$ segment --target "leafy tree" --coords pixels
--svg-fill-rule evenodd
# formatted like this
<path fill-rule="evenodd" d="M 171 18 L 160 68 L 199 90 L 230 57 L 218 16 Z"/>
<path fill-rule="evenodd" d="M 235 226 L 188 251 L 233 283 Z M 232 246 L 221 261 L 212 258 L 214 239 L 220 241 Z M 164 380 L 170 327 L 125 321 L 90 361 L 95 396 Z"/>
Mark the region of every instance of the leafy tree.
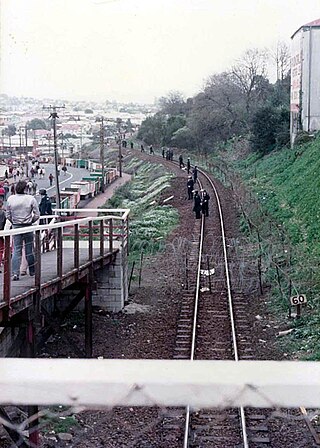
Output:
<path fill-rule="evenodd" d="M 7 128 L 7 135 L 10 136 L 10 137 L 15 135 L 16 133 L 16 126 L 12 124 L 9 124 Z"/>
<path fill-rule="evenodd" d="M 31 119 L 33 120 L 28 121 L 26 125 L 27 129 L 35 130 L 44 129 L 48 129 L 47 125 L 45 120 L 37 118 Z"/>
<path fill-rule="evenodd" d="M 193 134 L 191 130 L 188 126 L 183 126 L 185 127 L 180 128 L 175 132 L 174 133 L 171 140 L 171 143 L 178 148 L 193 149 L 195 145 L 195 142 Z"/>
<path fill-rule="evenodd" d="M 133 126 L 130 118 L 128 118 L 126 122 L 126 131 L 128 132 L 132 132 L 133 130 Z"/>
<path fill-rule="evenodd" d="M 9 136 L 9 145 L 11 148 L 11 137 L 15 135 L 16 133 L 16 126 L 12 124 L 9 124 L 6 129 L 5 127 L 4 134 Z"/>
<path fill-rule="evenodd" d="M 289 110 L 284 108 L 276 108 L 270 105 L 267 105 L 260 108 L 255 115 L 252 122 L 252 135 L 251 139 L 252 149 L 263 154 L 266 154 L 278 146 L 282 146 L 288 144 L 290 140 L 289 129 Z"/>
<path fill-rule="evenodd" d="M 142 123 L 138 132 L 138 139 L 144 141 L 150 145 L 161 146 L 162 141 L 166 124 L 165 119 L 162 115 L 158 113 L 153 116 L 146 118 Z"/>
<path fill-rule="evenodd" d="M 86 108 L 84 111 L 85 114 L 93 114 L 93 110 L 89 108 Z"/>
<path fill-rule="evenodd" d="M 186 122 L 186 118 L 184 116 L 180 115 L 178 116 L 172 116 L 167 119 L 164 128 L 164 134 L 162 140 L 162 144 L 165 145 L 169 145 L 175 132 L 179 129 L 185 126 Z"/>

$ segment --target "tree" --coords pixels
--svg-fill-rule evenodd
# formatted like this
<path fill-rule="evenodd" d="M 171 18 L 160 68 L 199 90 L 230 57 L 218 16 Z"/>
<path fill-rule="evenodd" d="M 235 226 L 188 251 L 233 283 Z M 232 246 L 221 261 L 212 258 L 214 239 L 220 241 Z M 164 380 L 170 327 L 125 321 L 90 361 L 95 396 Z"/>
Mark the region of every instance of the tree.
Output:
<path fill-rule="evenodd" d="M 177 130 L 185 126 L 186 122 L 185 116 L 181 115 L 177 115 L 179 116 L 170 116 L 166 121 L 163 130 L 164 130 L 164 134 L 162 140 L 162 144 L 165 145 L 169 145 L 174 134 Z"/>
<path fill-rule="evenodd" d="M 171 143 L 175 146 L 179 148 L 192 149 L 194 148 L 195 144 L 194 138 L 191 130 L 188 126 L 184 126 L 184 127 L 178 129 L 173 135 L 171 141 Z"/>
<path fill-rule="evenodd" d="M 85 114 L 93 114 L 93 110 L 88 108 L 87 107 L 84 111 Z"/>
<path fill-rule="evenodd" d="M 126 122 L 126 132 L 127 132 L 131 133 L 133 130 L 133 126 L 130 118 L 128 118 Z"/>
<path fill-rule="evenodd" d="M 12 124 L 9 124 L 7 128 L 5 130 L 5 134 L 8 135 L 9 139 L 9 145 L 11 149 L 11 137 L 15 135 L 16 133 L 16 126 Z"/>
<path fill-rule="evenodd" d="M 250 49 L 245 52 L 240 61 L 239 61 L 231 68 L 231 75 L 235 83 L 240 89 L 244 96 L 245 100 L 246 119 L 250 121 L 252 110 L 254 95 L 260 87 L 262 78 L 266 79 L 267 52 L 259 49 Z"/>
<path fill-rule="evenodd" d="M 282 41 L 278 41 L 276 48 L 271 54 L 271 56 L 276 65 L 277 77 L 277 81 L 283 81 L 288 75 L 290 68 L 291 57 L 290 56 L 290 51 L 289 47 L 286 43 Z"/>
<path fill-rule="evenodd" d="M 186 104 L 182 93 L 178 91 L 171 91 L 168 95 L 159 99 L 160 112 L 163 114 L 170 115 L 180 115 L 185 113 Z"/>
<path fill-rule="evenodd" d="M 166 123 L 165 118 L 159 113 L 147 118 L 141 123 L 138 134 L 138 138 L 144 142 L 149 145 L 161 146 L 165 128 Z"/>
<path fill-rule="evenodd" d="M 252 135 L 251 139 L 252 149 L 263 154 L 266 154 L 278 146 L 282 146 L 288 144 L 290 140 L 289 127 L 290 115 L 289 110 L 282 107 L 278 108 L 274 107 L 271 105 L 267 105 L 260 108 L 255 115 L 252 121 Z"/>
<path fill-rule="evenodd" d="M 26 125 L 27 129 L 35 130 L 42 129 L 48 129 L 47 125 L 45 120 L 37 118 L 31 119 L 33 120 L 28 121 Z"/>

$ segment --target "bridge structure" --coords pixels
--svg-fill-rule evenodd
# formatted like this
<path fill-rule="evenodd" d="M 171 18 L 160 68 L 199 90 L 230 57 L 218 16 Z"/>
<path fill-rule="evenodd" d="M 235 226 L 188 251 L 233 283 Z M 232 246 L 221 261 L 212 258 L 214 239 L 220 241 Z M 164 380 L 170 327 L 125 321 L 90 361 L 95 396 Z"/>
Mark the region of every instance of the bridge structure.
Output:
<path fill-rule="evenodd" d="M 90 358 L 92 351 L 92 332 L 91 323 L 92 295 L 97 292 L 96 274 L 115 262 L 117 255 L 121 253 L 125 261 L 128 248 L 128 220 L 129 210 L 119 209 L 65 209 L 55 211 L 55 215 L 45 218 L 46 223 L 29 227 L 2 231 L 0 235 L 4 238 L 5 251 L 3 271 L 0 275 L 0 327 L 14 327 L 27 326 L 27 342 L 34 343 L 34 326 L 41 328 L 46 327 L 46 319 L 50 320 L 51 310 L 55 308 L 60 295 L 64 296 L 63 317 L 81 301 L 85 298 L 85 309 L 86 329 L 85 334 L 86 356 Z M 13 235 L 32 232 L 34 236 L 35 276 L 24 275 L 17 281 L 12 280 L 11 266 L 12 240 Z M 5 355 L 10 357 L 10 349 Z M 124 290 L 121 296 L 125 296 Z"/>

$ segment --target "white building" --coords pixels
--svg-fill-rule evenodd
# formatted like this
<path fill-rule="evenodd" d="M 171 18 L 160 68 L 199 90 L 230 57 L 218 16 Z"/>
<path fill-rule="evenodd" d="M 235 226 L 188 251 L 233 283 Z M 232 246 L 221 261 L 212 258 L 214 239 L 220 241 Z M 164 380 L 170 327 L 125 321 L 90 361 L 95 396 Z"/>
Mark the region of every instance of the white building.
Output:
<path fill-rule="evenodd" d="M 290 102 L 291 118 L 291 143 L 293 143 L 296 135 L 301 130 L 312 133 L 316 131 L 320 130 L 320 37 L 320 18 L 301 27 L 292 35 L 291 72 L 291 98 Z"/>

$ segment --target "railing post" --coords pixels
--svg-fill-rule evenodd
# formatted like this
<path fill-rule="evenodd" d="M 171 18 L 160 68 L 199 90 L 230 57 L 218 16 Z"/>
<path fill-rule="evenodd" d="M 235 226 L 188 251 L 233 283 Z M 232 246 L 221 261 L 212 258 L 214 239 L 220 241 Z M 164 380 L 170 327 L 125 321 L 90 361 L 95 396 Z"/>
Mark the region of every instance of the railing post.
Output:
<path fill-rule="evenodd" d="M 28 416 L 30 420 L 28 427 L 29 435 L 29 440 L 33 447 L 40 447 L 40 440 L 38 426 L 39 426 L 38 411 L 38 406 L 34 405 L 29 405 L 27 408 L 28 412 Z M 26 343 L 27 357 L 31 358 L 35 358 L 35 329 L 33 321 L 29 321 L 27 325 Z"/>
<path fill-rule="evenodd" d="M 104 220 L 101 220 L 100 223 L 100 256 L 103 257 L 104 253 Z"/>
<path fill-rule="evenodd" d="M 79 226 L 80 225 L 76 224 L 74 226 L 74 268 L 78 270 L 79 268 Z"/>
<path fill-rule="evenodd" d="M 40 289 L 41 283 L 41 237 L 40 230 L 35 231 L 35 286 Z"/>
<path fill-rule="evenodd" d="M 125 220 L 125 236 L 127 251 L 127 255 L 129 255 L 129 223 L 128 216 Z"/>
<path fill-rule="evenodd" d="M 109 251 L 112 252 L 113 250 L 113 222 L 112 218 L 110 219 L 109 220 Z"/>
<path fill-rule="evenodd" d="M 89 261 L 92 262 L 93 258 L 93 223 L 91 219 L 89 222 Z"/>
<path fill-rule="evenodd" d="M 4 300 L 8 305 L 10 304 L 11 292 L 11 253 L 10 236 L 5 236 L 4 261 L 3 293 Z"/>
<path fill-rule="evenodd" d="M 63 230 L 61 227 L 57 229 L 57 276 L 59 277 L 60 281 L 62 280 L 63 270 Z"/>
<path fill-rule="evenodd" d="M 86 285 L 85 294 L 85 351 L 87 359 L 92 357 L 92 295 L 91 290 L 90 279 L 88 276 L 88 281 Z"/>

